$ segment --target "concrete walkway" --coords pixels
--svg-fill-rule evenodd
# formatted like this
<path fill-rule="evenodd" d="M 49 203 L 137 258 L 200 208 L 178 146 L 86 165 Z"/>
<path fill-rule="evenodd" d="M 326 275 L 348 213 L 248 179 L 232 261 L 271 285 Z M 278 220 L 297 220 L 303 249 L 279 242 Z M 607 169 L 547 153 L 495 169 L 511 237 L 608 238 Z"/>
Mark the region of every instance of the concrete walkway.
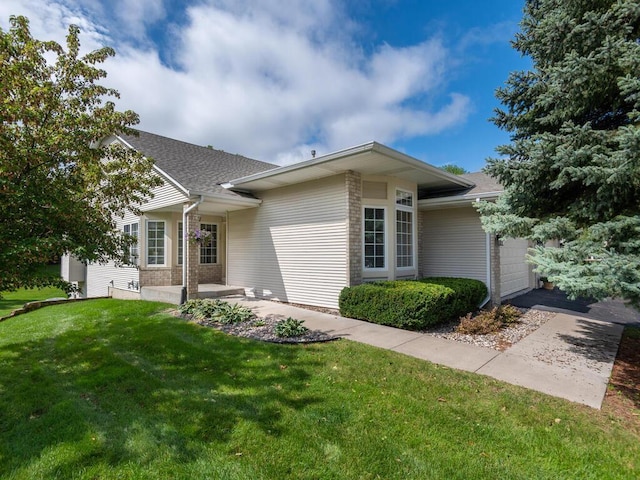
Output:
<path fill-rule="evenodd" d="M 599 409 L 603 400 L 623 329 L 622 325 L 582 317 L 578 314 L 560 312 L 540 328 L 504 352 L 438 338 L 428 335 L 313 311 L 279 303 L 242 297 L 230 297 L 225 300 L 250 307 L 260 316 L 274 315 L 304 320 L 307 327 L 351 340 L 394 351 L 450 367 L 489 376 L 500 380 Z"/>

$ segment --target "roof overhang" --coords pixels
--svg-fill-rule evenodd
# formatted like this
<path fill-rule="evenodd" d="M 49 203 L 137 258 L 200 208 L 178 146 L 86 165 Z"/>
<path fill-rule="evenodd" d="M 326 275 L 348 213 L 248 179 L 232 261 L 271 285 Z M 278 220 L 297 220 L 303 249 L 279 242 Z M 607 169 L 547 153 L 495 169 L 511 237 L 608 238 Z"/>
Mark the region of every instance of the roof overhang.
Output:
<path fill-rule="evenodd" d="M 263 201 L 259 199 L 247 198 L 234 198 L 227 195 L 217 195 L 208 193 L 198 194 L 192 192 L 186 201 L 193 202 L 203 199 L 198 209 L 201 214 L 222 215 L 228 212 L 258 207 Z M 155 208 L 148 209 L 142 208 L 143 212 L 182 212 L 184 207 L 182 202 Z"/>
<path fill-rule="evenodd" d="M 492 191 L 494 192 L 472 193 L 438 197 L 423 199 L 418 201 L 418 206 L 420 210 L 427 210 L 471 205 L 482 200 L 494 201 L 504 192 L 500 191 Z"/>
<path fill-rule="evenodd" d="M 391 176 L 418 184 L 422 188 L 437 190 L 473 187 L 473 183 L 463 178 L 451 174 L 417 159 L 375 142 L 365 144 L 340 151 L 306 161 L 273 169 L 233 180 L 221 186 L 225 188 L 252 191 L 261 191 L 295 184 L 343 173 L 347 171 L 356 171 L 364 175 Z"/>

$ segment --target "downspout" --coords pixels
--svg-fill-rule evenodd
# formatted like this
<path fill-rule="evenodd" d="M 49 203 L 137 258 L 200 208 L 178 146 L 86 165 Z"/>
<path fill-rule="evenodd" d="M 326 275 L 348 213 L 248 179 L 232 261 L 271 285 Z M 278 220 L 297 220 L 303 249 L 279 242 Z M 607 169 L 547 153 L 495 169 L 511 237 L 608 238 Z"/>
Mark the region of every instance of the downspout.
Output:
<path fill-rule="evenodd" d="M 199 200 L 195 203 L 183 211 L 183 229 L 182 234 L 185 238 L 183 240 L 183 258 L 182 279 L 182 283 L 181 298 L 180 303 L 181 305 L 185 303 L 187 299 L 187 281 L 188 259 L 188 246 L 186 232 L 187 234 L 187 217 L 189 212 L 200 205 L 204 200 L 204 196 L 201 195 Z"/>
<path fill-rule="evenodd" d="M 228 278 L 228 274 L 229 268 L 228 270 L 229 258 L 229 220 L 228 209 L 225 213 L 225 285 L 229 285 Z"/>
<path fill-rule="evenodd" d="M 488 292 L 486 297 L 482 301 L 478 308 L 484 307 L 488 303 L 491 298 L 491 290 L 492 286 L 491 281 L 491 235 L 488 233 L 486 233 L 486 281 Z"/>
<path fill-rule="evenodd" d="M 484 298 L 479 306 L 479 309 L 483 307 L 488 303 L 491 298 L 491 290 L 492 286 L 491 277 L 491 235 L 488 233 L 486 233 L 486 243 L 485 247 L 486 251 L 486 283 L 488 292 L 486 297 Z M 480 198 L 476 198 L 476 203 L 480 203 Z"/>

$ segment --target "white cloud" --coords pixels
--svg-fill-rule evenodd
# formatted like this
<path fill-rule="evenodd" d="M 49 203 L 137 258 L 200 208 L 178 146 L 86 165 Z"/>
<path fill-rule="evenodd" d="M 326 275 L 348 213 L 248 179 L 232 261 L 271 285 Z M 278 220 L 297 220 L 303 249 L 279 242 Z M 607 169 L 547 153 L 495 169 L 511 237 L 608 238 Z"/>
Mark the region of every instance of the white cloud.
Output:
<path fill-rule="evenodd" d="M 0 4 L 0 28 L 9 29 L 9 17 L 13 15 L 17 16 L 22 15 L 29 18 L 31 32 L 34 37 L 43 40 L 53 40 L 64 45 L 69 26 L 73 24 L 81 28 L 82 35 L 81 39 L 83 51 L 92 51 L 110 42 L 99 23 L 85 15 L 78 4 L 44 0 L 3 0 Z"/>
<path fill-rule="evenodd" d="M 84 47 L 96 48 L 106 42 L 116 45 L 118 55 L 107 63 L 108 76 L 105 83 L 118 89 L 122 96 L 119 106 L 140 113 L 143 129 L 204 145 L 209 145 L 268 161 L 287 163 L 308 158 L 312 147 L 320 154 L 372 140 L 390 143 L 403 138 L 435 134 L 465 121 L 470 109 L 470 99 L 456 93 L 446 94 L 443 87 L 450 68 L 448 50 L 437 37 L 403 49 L 384 44 L 368 55 L 353 43 L 350 32 L 357 27 L 332 0 L 303 0 L 283 8 L 278 0 L 214 0 L 189 7 L 186 24 L 176 31 L 177 36 L 162 46 L 152 45 L 144 27 L 168 16 L 160 0 L 140 1 L 127 19 L 117 15 L 104 24 L 98 8 L 68 1 L 9 0 L 0 7 L 0 25 L 5 26 L 9 13 L 23 13 L 31 19 L 32 31 L 37 37 L 59 39 L 71 21 L 82 26 Z M 173 49 L 161 52 L 175 63 L 176 70 L 161 63 L 159 48 Z M 118 35 L 118 27 L 128 30 L 126 35 Z"/>

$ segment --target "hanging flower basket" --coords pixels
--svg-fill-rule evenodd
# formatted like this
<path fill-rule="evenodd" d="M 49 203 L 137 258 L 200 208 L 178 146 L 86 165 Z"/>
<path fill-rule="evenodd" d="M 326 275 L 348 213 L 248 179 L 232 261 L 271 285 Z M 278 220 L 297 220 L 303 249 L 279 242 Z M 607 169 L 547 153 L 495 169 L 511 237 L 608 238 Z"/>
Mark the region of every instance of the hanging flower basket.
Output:
<path fill-rule="evenodd" d="M 194 229 L 196 230 L 191 231 L 187 233 L 186 237 L 190 244 L 194 245 L 198 245 L 205 246 L 209 245 L 211 241 L 212 233 L 206 230 Z"/>

